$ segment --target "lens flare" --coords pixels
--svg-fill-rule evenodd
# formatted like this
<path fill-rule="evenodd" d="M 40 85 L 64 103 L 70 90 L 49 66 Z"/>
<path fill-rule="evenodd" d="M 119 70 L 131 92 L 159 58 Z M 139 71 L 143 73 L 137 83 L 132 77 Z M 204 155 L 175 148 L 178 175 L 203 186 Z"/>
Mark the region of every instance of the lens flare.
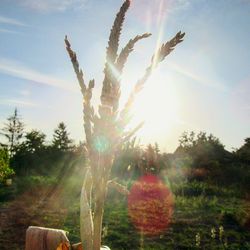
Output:
<path fill-rule="evenodd" d="M 94 147 L 95 150 L 100 153 L 105 153 L 110 148 L 110 144 L 108 140 L 105 136 L 98 136 L 96 137 L 95 137 L 93 141 Z"/>
<path fill-rule="evenodd" d="M 131 189 L 130 193 L 128 197 L 128 211 L 132 222 L 137 229 L 145 235 L 151 236 L 160 234 L 160 233 L 168 228 L 173 212 L 173 196 L 169 189 L 167 188 L 159 178 L 153 175 L 149 174 L 142 177 L 137 181 L 133 185 Z"/>

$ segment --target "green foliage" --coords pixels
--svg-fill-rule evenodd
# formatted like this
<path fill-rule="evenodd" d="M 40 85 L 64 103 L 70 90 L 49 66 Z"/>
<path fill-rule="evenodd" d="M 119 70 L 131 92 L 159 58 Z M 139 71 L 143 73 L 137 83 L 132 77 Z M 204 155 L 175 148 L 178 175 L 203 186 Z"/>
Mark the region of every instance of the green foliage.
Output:
<path fill-rule="evenodd" d="M 11 163 L 17 174 L 21 175 L 30 174 L 31 174 L 32 170 L 36 169 L 36 170 L 40 169 L 39 165 L 44 165 L 44 161 L 48 158 L 47 152 L 47 148 L 44 144 L 46 135 L 41 132 L 36 130 L 32 130 L 31 132 L 26 133 L 25 137 L 25 141 L 20 144 L 17 148 L 16 152 L 11 159 Z"/>
<path fill-rule="evenodd" d="M 112 250 L 125 249 L 141 249 L 141 245 L 145 249 L 213 249 L 211 250 L 225 249 L 223 244 L 227 243 L 229 249 L 233 250 L 240 249 L 249 249 L 249 230 L 244 226 L 247 220 L 247 206 L 238 194 L 237 190 L 233 187 L 222 188 L 205 182 L 200 182 L 194 181 L 189 184 L 188 180 L 184 186 L 184 193 L 179 192 L 176 183 L 176 188 L 174 212 L 170 227 L 160 235 L 153 237 L 143 237 L 143 241 L 141 244 L 141 235 L 135 228 L 131 222 L 127 210 L 127 202 L 125 197 L 114 190 L 110 189 L 105 206 L 104 221 L 103 244 L 108 245 Z M 18 177 L 16 181 L 19 192 L 27 191 L 35 194 L 40 190 L 53 190 L 57 193 L 56 198 L 52 198 L 52 204 L 60 204 L 60 208 L 54 211 L 46 210 L 43 213 L 44 226 L 48 227 L 61 228 L 68 231 L 71 242 L 79 242 L 79 201 L 81 182 L 84 172 L 82 165 L 82 159 L 66 163 L 68 167 L 62 176 L 58 176 L 62 171 L 58 169 L 58 172 L 51 176 L 32 176 Z M 198 232 L 200 235 L 200 248 L 197 248 L 195 238 Z M 224 230 L 220 241 L 219 226 L 223 226 Z M 215 238 L 211 238 L 211 229 L 216 228 Z M 131 180 L 122 183 L 130 188 Z M 68 212 L 60 217 L 56 215 L 62 212 L 60 210 Z M 42 195 L 38 200 L 40 201 L 43 197 Z M 193 191 L 198 193 L 193 194 Z"/>
<path fill-rule="evenodd" d="M 0 147 L 0 183 L 4 181 L 4 180 L 10 176 L 14 175 L 14 173 L 13 169 L 10 168 L 9 163 L 9 157 L 7 149 L 3 147 Z"/>
<path fill-rule="evenodd" d="M 117 154 L 112 172 L 113 178 L 117 177 L 122 184 L 130 189 L 133 182 L 143 174 L 152 171 L 160 177 L 170 189 L 175 197 L 175 208 L 170 228 L 157 237 L 143 237 L 143 249 L 250 249 L 249 237 L 249 195 L 249 180 L 250 176 L 249 161 L 250 139 L 246 139 L 244 145 L 232 154 L 226 151 L 220 141 L 212 135 L 189 133 L 181 137 L 180 145 L 174 154 L 161 153 L 157 145 L 149 145 L 143 148 L 134 140 L 128 142 L 123 145 L 121 152 Z M 0 147 L 0 162 L 1 170 L 12 166 L 18 175 L 14 178 L 14 191 L 4 185 L 0 185 L 0 195 L 1 201 L 9 199 L 26 192 L 36 193 L 40 190 L 46 190 L 46 194 L 55 190 L 59 193 L 58 198 L 63 205 L 62 211 L 67 209 L 67 214 L 58 221 L 53 221 L 53 216 L 44 216 L 45 226 L 61 227 L 70 232 L 69 237 L 74 242 L 80 241 L 79 234 L 79 209 L 78 205 L 84 169 L 85 158 L 84 153 L 84 144 L 74 148 L 68 147 L 69 140 L 58 140 L 59 144 L 67 146 L 55 147 L 55 144 L 45 145 L 45 134 L 35 130 L 26 134 L 23 141 L 16 147 L 9 163 L 8 150 Z M 104 218 L 104 227 L 106 231 L 103 235 L 103 243 L 110 246 L 112 250 L 119 249 L 141 249 L 141 236 L 130 221 L 127 211 L 127 203 L 125 198 L 114 190 L 110 189 L 107 196 Z M 196 236 L 199 232 L 200 238 L 200 246 L 196 247 Z M 223 235 L 220 240 L 219 226 L 224 226 Z M 215 237 L 211 237 L 212 228 L 216 229 Z M 65 138 L 65 133 L 59 133 L 59 138 Z M 8 172 L 4 172 L 7 179 Z M 62 131 L 66 131 L 65 126 Z"/>
<path fill-rule="evenodd" d="M 161 155 L 157 142 L 154 146 L 149 144 L 144 148 L 137 144 L 136 143 L 136 138 L 133 139 L 124 144 L 120 152 L 116 156 L 112 169 L 112 173 L 113 177 L 117 177 L 123 180 L 131 179 L 133 180 L 138 178 L 138 177 L 147 173 L 159 174 L 161 170 L 165 169 L 167 164 L 166 160 L 162 154 Z"/>
<path fill-rule="evenodd" d="M 239 159 L 241 161 L 245 163 L 250 163 L 250 137 L 248 138 L 246 138 L 245 141 L 244 145 L 239 149 L 236 151 L 236 155 Z"/>
<path fill-rule="evenodd" d="M 134 139 L 125 143 L 124 144 L 121 149 L 119 153 L 115 157 L 112 169 L 112 177 L 117 177 L 125 180 L 128 179 L 132 179 L 139 175 L 138 165 L 142 152 L 141 147 L 136 142 L 136 138 L 134 138 Z"/>
<path fill-rule="evenodd" d="M 24 143 L 22 143 L 20 148 L 24 148 L 27 152 L 32 153 L 34 153 L 42 150 L 45 148 L 45 144 L 44 146 L 46 136 L 45 134 L 41 132 L 36 130 L 32 130 L 31 132 L 26 133 L 25 138 L 26 139 Z"/>
<path fill-rule="evenodd" d="M 174 194 L 178 196 L 181 195 L 185 195 L 190 197 L 193 196 L 200 196 L 202 195 L 210 197 L 211 196 L 221 197 L 225 197 L 240 196 L 239 192 L 238 194 L 236 188 L 234 191 L 234 187 L 233 187 L 229 189 L 228 187 L 226 188 L 205 182 L 195 181 L 196 180 L 189 182 L 180 182 L 182 183 L 171 182 L 171 190 Z"/>
<path fill-rule="evenodd" d="M 192 132 L 188 133 L 184 132 L 179 140 L 180 144 L 175 153 L 176 155 L 181 156 L 185 153 L 192 156 L 193 160 L 192 167 L 196 168 L 201 167 L 208 169 L 213 169 L 220 163 L 225 162 L 226 159 L 231 156 L 230 153 L 225 150 L 219 139 L 212 135 L 213 134 L 208 135 L 204 132 L 201 132 L 196 135 Z"/>
<path fill-rule="evenodd" d="M 57 180 L 56 180 L 55 176 L 42 176 L 34 175 L 30 175 L 17 178 L 16 182 L 17 192 L 19 194 L 20 194 L 28 190 L 30 192 L 34 192 L 39 189 L 42 188 L 51 186 L 55 185 Z"/>

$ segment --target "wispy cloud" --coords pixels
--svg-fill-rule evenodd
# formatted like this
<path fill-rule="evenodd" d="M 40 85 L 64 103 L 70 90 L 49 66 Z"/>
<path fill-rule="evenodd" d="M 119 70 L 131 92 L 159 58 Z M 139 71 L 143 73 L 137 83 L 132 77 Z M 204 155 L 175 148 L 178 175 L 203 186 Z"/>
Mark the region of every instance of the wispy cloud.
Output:
<path fill-rule="evenodd" d="M 41 12 L 48 12 L 57 11 L 62 12 L 68 9 L 73 8 L 80 8 L 84 7 L 87 0 L 23 0 L 19 2 L 22 6 Z"/>
<path fill-rule="evenodd" d="M 23 91 L 22 89 L 19 93 L 20 95 L 25 96 L 30 96 L 31 94 L 32 93 L 28 90 L 24 89 Z"/>
<path fill-rule="evenodd" d="M 0 23 L 5 24 L 13 25 L 18 26 L 27 26 L 26 24 L 16 19 L 2 16 L 0 14 Z"/>
<path fill-rule="evenodd" d="M 1 29 L 0 27 L 0 33 L 4 33 L 13 34 L 23 34 L 21 33 L 20 32 L 7 29 Z"/>
<path fill-rule="evenodd" d="M 16 106 L 21 107 L 19 106 L 24 107 L 24 106 L 27 107 L 36 107 L 37 105 L 38 104 L 29 101 L 16 99 L 4 99 L 0 100 L 0 105 Z"/>
<path fill-rule="evenodd" d="M 47 85 L 73 91 L 77 89 L 73 87 L 76 84 L 72 84 L 67 81 L 58 78 L 50 75 L 39 72 L 26 66 L 19 62 L 2 58 L 0 58 L 0 73 L 27 80 L 31 81 L 35 83 Z"/>
<path fill-rule="evenodd" d="M 198 83 L 205 85 L 209 87 L 214 88 L 221 91 L 227 91 L 228 89 L 224 84 L 205 77 L 201 76 L 201 74 L 189 69 L 182 67 L 184 66 L 179 66 L 178 64 L 173 62 L 174 61 L 169 61 L 168 64 L 169 67 L 176 72 L 189 78 L 193 80 Z"/>

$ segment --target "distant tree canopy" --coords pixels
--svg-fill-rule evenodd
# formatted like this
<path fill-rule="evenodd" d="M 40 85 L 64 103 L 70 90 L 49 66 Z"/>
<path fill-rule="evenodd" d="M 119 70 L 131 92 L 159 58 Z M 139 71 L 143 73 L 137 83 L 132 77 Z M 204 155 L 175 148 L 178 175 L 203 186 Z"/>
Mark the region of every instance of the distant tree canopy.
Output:
<path fill-rule="evenodd" d="M 245 139 L 245 142 L 243 146 L 239 148 L 236 152 L 236 154 L 242 162 L 250 164 L 250 137 L 249 137 Z"/>
<path fill-rule="evenodd" d="M 27 151 L 32 153 L 36 152 L 45 148 L 45 144 L 44 146 L 46 136 L 45 134 L 41 132 L 36 130 L 32 130 L 31 132 L 26 133 L 25 137 L 26 139 L 23 145 L 26 149 Z"/>
<path fill-rule="evenodd" d="M 16 108 L 15 107 L 14 113 L 13 115 L 7 118 L 7 123 L 5 123 L 1 133 L 7 140 L 7 144 L 11 157 L 15 152 L 17 147 L 20 143 L 21 138 L 22 139 L 24 131 L 24 125 L 20 117 Z"/>
<path fill-rule="evenodd" d="M 116 156 L 114 161 L 114 165 L 112 169 L 113 176 L 121 177 L 126 179 L 131 178 L 133 179 L 139 176 L 150 173 L 153 174 L 158 174 L 162 169 L 166 168 L 166 162 L 163 154 L 160 153 L 159 147 L 156 142 L 155 145 L 149 144 L 144 148 L 137 143 L 136 142 L 136 137 L 134 139 L 124 144 L 121 150 L 117 156 Z"/>
<path fill-rule="evenodd" d="M 183 157 L 188 155 L 192 157 L 192 167 L 197 168 L 201 168 L 201 167 L 209 169 L 217 166 L 221 163 L 227 161 L 231 157 L 231 153 L 226 150 L 222 144 L 219 139 L 212 135 L 213 134 L 208 135 L 204 132 L 201 132 L 196 135 L 194 132 L 189 132 L 191 133 L 184 132 L 179 140 L 180 144 L 176 150 L 174 154 L 179 157 Z"/>
<path fill-rule="evenodd" d="M 7 166 L 11 165 L 17 175 L 40 174 L 47 174 L 54 169 L 56 165 L 61 164 L 62 158 L 66 157 L 65 161 L 67 157 L 71 158 L 72 155 L 82 156 L 83 152 L 82 147 L 73 146 L 72 141 L 69 137 L 69 134 L 66 129 L 66 126 L 62 121 L 54 131 L 53 140 L 51 144 L 45 144 L 46 135 L 42 132 L 34 129 L 29 132 L 24 132 L 24 125 L 19 116 L 16 108 L 14 114 L 8 118 L 6 124 L 5 122 L 1 135 L 5 138 L 6 144 L 2 141 L 0 142 L 1 150 L 1 177 L 5 172 L 11 174 L 10 170 Z M 6 153 L 10 157 L 6 161 Z"/>
<path fill-rule="evenodd" d="M 124 143 L 120 150 L 115 157 L 112 170 L 112 178 L 116 177 L 127 180 L 134 180 L 143 175 L 150 173 L 163 176 L 170 180 L 173 174 L 179 183 L 188 180 L 209 180 L 213 182 L 227 185 L 231 184 L 244 186 L 245 191 L 249 184 L 250 170 L 249 166 L 250 162 L 250 137 L 246 138 L 243 145 L 239 149 L 232 153 L 228 152 L 218 138 L 213 135 L 202 132 L 197 133 L 191 132 L 184 132 L 179 139 L 179 145 L 174 153 L 161 153 L 158 144 L 149 144 L 143 148 L 135 138 Z M 7 122 L 2 130 L 3 138 L 7 138 L 7 142 L 0 140 L 0 181 L 4 180 L 9 176 L 13 175 L 14 171 L 16 175 L 29 175 L 33 174 L 44 175 L 48 175 L 57 169 L 68 169 L 74 162 L 85 161 L 85 142 L 75 146 L 69 136 L 66 125 L 61 121 L 55 129 L 52 142 L 46 142 L 46 135 L 42 132 L 35 129 L 25 133 L 23 124 L 20 119 L 16 109 L 14 114 L 7 119 Z"/>

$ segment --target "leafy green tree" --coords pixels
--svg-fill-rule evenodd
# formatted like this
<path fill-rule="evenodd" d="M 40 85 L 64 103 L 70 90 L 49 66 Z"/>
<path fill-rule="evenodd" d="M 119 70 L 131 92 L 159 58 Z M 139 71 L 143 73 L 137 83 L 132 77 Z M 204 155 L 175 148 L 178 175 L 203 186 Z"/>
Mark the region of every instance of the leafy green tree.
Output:
<path fill-rule="evenodd" d="M 32 130 L 32 131 L 27 133 L 25 136 L 26 139 L 23 146 L 26 148 L 27 152 L 33 153 L 38 151 L 44 148 L 46 146 L 44 145 L 46 136 L 45 134 L 41 132 L 36 130 Z"/>
<path fill-rule="evenodd" d="M 5 181 L 3 180 L 14 174 L 14 171 L 10 168 L 9 163 L 9 157 L 7 148 L 1 147 L 0 148 L 0 182 Z"/>
<path fill-rule="evenodd" d="M 69 137 L 69 133 L 67 132 L 66 125 L 62 122 L 60 123 L 59 123 L 57 128 L 54 130 L 53 141 L 53 146 L 57 149 L 62 150 L 60 151 L 65 151 L 69 150 L 72 146 L 72 141 Z"/>
<path fill-rule="evenodd" d="M 7 140 L 7 145 L 10 153 L 10 157 L 11 157 L 15 154 L 17 147 L 20 143 L 21 138 L 22 139 L 24 131 L 24 123 L 22 122 L 17 110 L 15 107 L 14 114 L 8 118 L 7 119 L 7 123 L 5 123 L 1 133 Z"/>
<path fill-rule="evenodd" d="M 45 134 L 41 132 L 36 130 L 33 130 L 25 134 L 25 139 L 18 147 L 15 154 L 12 158 L 11 160 L 11 164 L 17 174 L 28 174 L 33 170 L 37 171 L 41 168 L 44 168 L 44 161 L 46 158 L 48 154 L 48 152 L 46 152 L 47 148 L 44 143 L 45 143 L 45 138 L 46 138 Z"/>
<path fill-rule="evenodd" d="M 189 132 L 191 133 L 184 132 L 180 138 L 179 140 L 180 144 L 175 153 L 177 155 L 180 157 L 185 154 L 189 154 L 193 159 L 193 167 L 200 167 L 201 165 L 205 166 L 209 165 L 212 161 L 222 161 L 226 158 L 230 156 L 230 153 L 225 150 L 224 146 L 220 141 L 220 140 L 213 135 L 212 134 L 208 135 L 204 132 L 199 132 L 197 135 L 193 132 Z"/>
<path fill-rule="evenodd" d="M 185 175 L 190 178 L 194 178 L 202 180 L 205 178 L 209 178 L 217 181 L 221 181 L 226 175 L 225 171 L 229 171 L 225 168 L 232 160 L 232 154 L 226 150 L 220 140 L 213 135 L 212 134 L 208 135 L 204 132 L 201 132 L 197 134 L 193 132 L 188 133 L 184 132 L 180 138 L 180 145 L 176 150 L 174 154 L 175 158 L 180 162 L 185 163 L 186 171 Z M 186 163 L 184 159 L 190 159 L 189 164 Z"/>

